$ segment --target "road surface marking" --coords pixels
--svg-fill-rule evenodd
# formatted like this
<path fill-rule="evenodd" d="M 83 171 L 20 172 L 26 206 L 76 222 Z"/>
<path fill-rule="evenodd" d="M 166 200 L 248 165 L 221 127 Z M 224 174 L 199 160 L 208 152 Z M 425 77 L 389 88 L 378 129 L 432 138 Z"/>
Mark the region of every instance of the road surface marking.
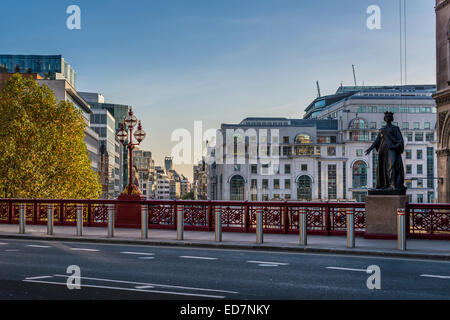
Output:
<path fill-rule="evenodd" d="M 146 257 L 138 257 L 138 259 L 142 259 L 149 260 L 154 259 L 154 257 L 150 257 L 144 256 Z"/>
<path fill-rule="evenodd" d="M 151 283 L 137 282 L 120 280 L 116 280 L 100 278 L 84 277 L 79 277 L 82 279 L 98 281 L 111 282 L 122 283 L 138 285 L 146 285 L 153 286 L 170 288 L 177 289 L 185 289 L 190 290 L 205 291 L 214 292 L 227 293 L 238 294 L 239 292 L 223 290 L 213 289 L 200 288 L 192 287 L 177 286 L 171 285 L 167 285 Z M 54 274 L 55 277 L 62 277 L 66 278 L 70 277 L 68 275 Z"/>
<path fill-rule="evenodd" d="M 18 249 L 7 249 L 4 251 L 11 252 L 16 252 L 20 250 Z"/>
<path fill-rule="evenodd" d="M 132 288 L 110 287 L 106 286 L 92 285 L 80 284 L 80 287 L 89 287 L 105 289 L 119 290 L 126 291 L 143 292 L 148 293 L 152 293 L 169 294 L 174 295 L 191 296 L 209 298 L 213 298 L 222 299 L 226 297 L 224 296 L 211 295 L 191 293 L 173 292 L 169 291 L 149 290 L 138 289 Z M 62 285 L 67 286 L 67 285 L 64 281 L 64 283 L 48 281 L 28 280 L 23 280 L 24 282 L 28 282 L 45 284 L 49 284 Z"/>
<path fill-rule="evenodd" d="M 424 277 L 437 278 L 444 279 L 450 279 L 450 276 L 435 275 L 423 274 L 419 276 Z"/>
<path fill-rule="evenodd" d="M 153 286 L 135 286 L 136 289 L 152 289 L 156 287 Z"/>
<path fill-rule="evenodd" d="M 2 243 L 1 241 L 0 245 L 7 245 L 9 243 Z"/>
<path fill-rule="evenodd" d="M 154 255 L 154 253 L 137 252 L 120 252 L 123 254 L 138 255 Z"/>
<path fill-rule="evenodd" d="M 276 264 L 258 264 L 258 266 L 265 267 L 277 267 L 280 265 Z"/>
<path fill-rule="evenodd" d="M 216 260 L 219 258 L 208 257 L 192 256 L 180 256 L 180 258 L 193 259 L 211 260 Z"/>
<path fill-rule="evenodd" d="M 48 278 L 52 278 L 52 276 L 37 276 L 35 277 L 28 277 L 24 279 L 28 280 L 32 280 L 41 279 Z"/>
<path fill-rule="evenodd" d="M 367 269 L 360 269 L 352 268 L 336 267 L 325 267 L 328 269 L 338 270 L 351 271 L 363 272 L 367 272 Z"/>
<path fill-rule="evenodd" d="M 248 263 L 253 263 L 267 265 L 280 266 L 284 265 L 288 265 L 288 263 L 276 262 L 259 261 L 245 261 Z"/>
<path fill-rule="evenodd" d="M 100 251 L 97 249 L 81 248 L 71 248 L 71 250 L 78 251 L 85 251 L 96 252 Z"/>
<path fill-rule="evenodd" d="M 52 246 L 38 245 L 26 245 L 29 247 L 44 248 L 49 248 Z"/>

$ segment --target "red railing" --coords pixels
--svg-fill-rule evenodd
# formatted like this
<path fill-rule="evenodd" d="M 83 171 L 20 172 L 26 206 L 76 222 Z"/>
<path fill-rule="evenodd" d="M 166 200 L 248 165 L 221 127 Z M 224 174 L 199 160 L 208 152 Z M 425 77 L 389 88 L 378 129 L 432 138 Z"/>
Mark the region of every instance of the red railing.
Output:
<path fill-rule="evenodd" d="M 137 203 L 148 206 L 148 218 L 149 228 L 176 229 L 177 210 L 183 210 L 185 230 L 193 230 L 214 231 L 214 218 L 216 211 L 221 214 L 223 231 L 248 232 L 255 232 L 257 211 L 261 210 L 263 218 L 264 233 L 298 233 L 299 213 L 307 212 L 308 234 L 335 235 L 346 235 L 346 213 L 350 210 L 354 212 L 356 234 L 363 234 L 365 230 L 365 203 L 324 202 L 262 202 L 228 201 L 152 200 L 139 201 L 107 200 L 66 200 L 20 199 L 0 199 L 0 223 L 19 223 L 19 205 L 23 203 L 26 207 L 26 218 L 28 224 L 45 224 L 47 220 L 47 210 L 50 203 L 54 205 L 54 213 L 55 225 L 76 225 L 76 212 L 78 205 L 83 204 L 83 220 L 85 226 L 106 226 L 108 207 L 114 206 L 120 203 Z M 409 216 L 409 228 L 408 236 L 414 238 L 450 239 L 450 204 L 407 204 L 406 212 Z"/>
<path fill-rule="evenodd" d="M 443 239 L 450 239 L 450 204 L 407 204 L 406 211 L 409 217 L 407 221 L 409 224 L 409 237 L 414 238 Z"/>

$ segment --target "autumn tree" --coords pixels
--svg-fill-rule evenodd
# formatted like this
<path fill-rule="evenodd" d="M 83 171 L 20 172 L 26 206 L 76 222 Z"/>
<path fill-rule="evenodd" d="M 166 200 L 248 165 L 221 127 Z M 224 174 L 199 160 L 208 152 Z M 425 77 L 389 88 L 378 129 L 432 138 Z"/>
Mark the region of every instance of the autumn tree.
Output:
<path fill-rule="evenodd" d="M 0 196 L 7 198 L 98 198 L 101 192 L 98 174 L 91 167 L 91 162 L 84 139 L 86 124 L 80 111 L 70 102 L 64 101 L 58 102 L 52 91 L 45 84 L 41 87 L 34 79 L 24 78 L 18 74 L 14 74 L 6 83 L 4 88 L 0 90 Z"/>

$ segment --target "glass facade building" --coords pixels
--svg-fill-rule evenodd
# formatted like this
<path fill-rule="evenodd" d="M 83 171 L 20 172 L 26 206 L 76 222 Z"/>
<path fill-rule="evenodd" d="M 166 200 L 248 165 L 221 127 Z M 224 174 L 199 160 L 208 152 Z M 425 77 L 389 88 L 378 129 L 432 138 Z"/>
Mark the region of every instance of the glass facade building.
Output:
<path fill-rule="evenodd" d="M 71 86 L 75 88 L 76 77 L 76 73 L 61 55 L 0 55 L 0 72 L 7 73 L 37 73 L 45 79 L 54 80 L 65 79 Z"/>

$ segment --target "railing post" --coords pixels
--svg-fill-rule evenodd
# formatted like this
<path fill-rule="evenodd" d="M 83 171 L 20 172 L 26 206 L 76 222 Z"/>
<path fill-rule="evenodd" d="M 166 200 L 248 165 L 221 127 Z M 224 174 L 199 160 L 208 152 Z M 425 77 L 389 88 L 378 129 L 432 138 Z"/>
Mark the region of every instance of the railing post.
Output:
<path fill-rule="evenodd" d="M 53 204 L 48 204 L 47 215 L 47 235 L 53 235 L 54 217 L 54 213 Z"/>
<path fill-rule="evenodd" d="M 38 204 L 39 203 L 35 202 L 33 204 L 33 224 L 35 225 L 37 224 L 38 216 Z"/>
<path fill-rule="evenodd" d="M 354 209 L 352 208 L 347 208 L 346 213 L 347 234 L 347 247 L 350 248 L 354 248 L 355 246 L 355 238 L 354 219 Z"/>
<path fill-rule="evenodd" d="M 115 225 L 114 226 L 115 220 L 115 205 L 113 204 L 109 204 L 108 206 L 107 204 L 108 212 L 108 233 L 107 237 L 109 238 L 113 238 L 114 237 Z"/>
<path fill-rule="evenodd" d="M 402 250 L 402 251 L 406 250 L 406 218 L 405 209 L 403 208 L 398 208 L 397 211 L 397 232 L 398 246 L 398 250 Z"/>
<path fill-rule="evenodd" d="M 147 239 L 148 237 L 148 206 L 149 205 L 145 204 L 141 206 L 141 238 L 143 239 Z"/>
<path fill-rule="evenodd" d="M 209 201 L 208 206 L 208 231 L 212 231 L 212 226 L 213 218 L 212 214 L 213 210 L 213 205 L 212 207 L 211 201 Z"/>
<path fill-rule="evenodd" d="M 174 229 L 177 230 L 178 226 L 178 209 L 177 204 L 174 200 L 173 210 L 172 215 L 173 213 L 174 221 Z"/>
<path fill-rule="evenodd" d="M 299 244 L 305 246 L 307 245 L 307 210 L 303 207 L 300 208 L 299 219 Z"/>
<path fill-rule="evenodd" d="M 325 213 L 325 227 L 327 235 L 330 235 L 331 233 L 331 223 L 330 210 L 330 206 L 329 202 L 326 202 Z"/>
<path fill-rule="evenodd" d="M 222 240 L 222 218 L 221 220 L 222 212 L 222 207 L 220 206 L 215 206 L 215 241 L 217 242 L 221 242 Z"/>
<path fill-rule="evenodd" d="M 61 201 L 60 206 L 59 219 L 59 223 L 60 225 L 64 225 L 65 220 L 64 203 L 62 202 Z"/>
<path fill-rule="evenodd" d="M 256 241 L 258 244 L 262 244 L 263 242 L 263 211 L 261 206 L 257 206 L 256 226 Z"/>
<path fill-rule="evenodd" d="M 88 218 L 88 226 L 91 226 L 92 214 L 92 210 L 91 203 L 88 203 L 88 207 L 87 208 L 88 212 L 87 216 Z M 108 210 L 108 215 L 109 213 L 109 207 L 107 204 Z"/>
<path fill-rule="evenodd" d="M 283 210 L 282 208 L 284 223 L 284 233 L 287 234 L 289 230 L 289 225 L 288 212 L 287 201 L 285 201 L 283 207 L 282 206 Z"/>
<path fill-rule="evenodd" d="M 21 234 L 25 234 L 26 215 L 26 208 L 24 203 L 22 203 L 20 204 L 19 219 L 19 233 Z"/>
<path fill-rule="evenodd" d="M 80 203 L 77 207 L 77 236 L 82 236 L 83 230 L 83 205 L 81 204 Z"/>
<path fill-rule="evenodd" d="M 13 222 L 13 202 L 11 202 L 13 201 L 9 202 L 9 220 L 8 218 L 9 222 L 7 223 L 12 224 Z"/>
<path fill-rule="evenodd" d="M 246 234 L 248 231 L 249 233 L 250 221 L 249 205 L 247 201 L 245 201 L 244 210 L 244 216 L 245 230 Z"/>
<path fill-rule="evenodd" d="M 184 208 L 182 205 L 178 205 L 180 206 L 177 206 L 177 240 L 183 240 L 184 238 Z"/>

